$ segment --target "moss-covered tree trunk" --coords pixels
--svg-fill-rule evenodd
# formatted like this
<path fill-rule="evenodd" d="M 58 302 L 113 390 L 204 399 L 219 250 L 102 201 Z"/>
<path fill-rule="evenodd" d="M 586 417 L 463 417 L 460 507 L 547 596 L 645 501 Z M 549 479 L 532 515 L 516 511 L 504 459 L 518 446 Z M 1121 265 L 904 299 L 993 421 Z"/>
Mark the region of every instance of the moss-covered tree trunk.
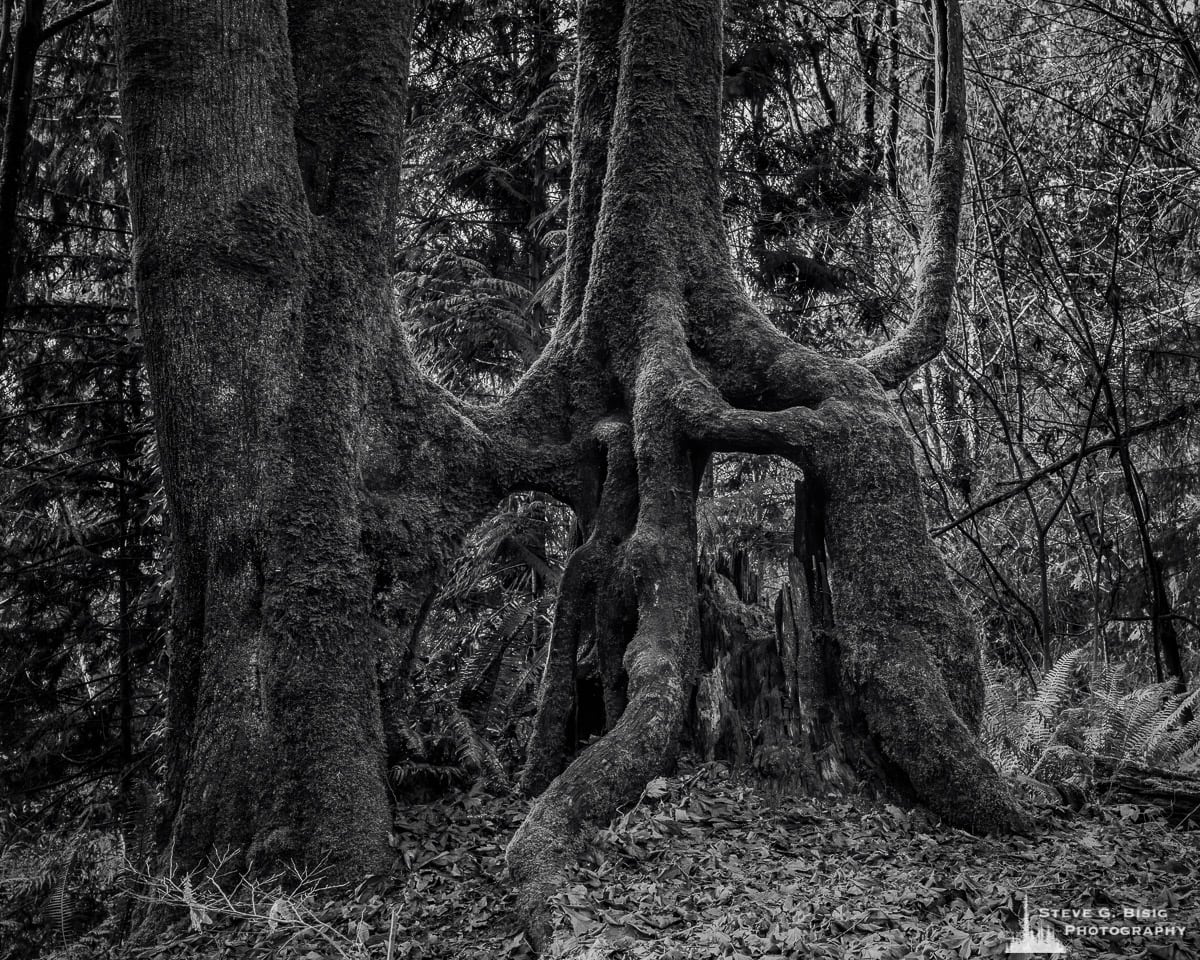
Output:
<path fill-rule="evenodd" d="M 228 854 L 227 868 L 304 861 L 350 877 L 387 866 L 389 822 L 381 698 L 388 705 L 392 664 L 421 619 L 421 604 L 462 534 L 508 491 L 541 482 L 560 496 L 561 445 L 549 441 L 537 410 L 470 411 L 417 374 L 393 315 L 391 282 L 396 189 L 413 2 L 119 0 L 117 7 L 122 102 L 135 233 L 135 282 L 172 533 L 174 600 L 169 655 L 166 817 L 161 839 L 173 865 L 189 871 Z"/>
<path fill-rule="evenodd" d="M 128 1 L 118 4 L 123 108 L 136 236 L 135 280 L 173 534 L 175 600 L 170 650 L 168 790 L 170 837 L 175 863 L 190 869 L 224 850 L 239 853 L 229 865 L 324 856 L 345 873 L 383 867 L 388 826 L 375 650 L 365 626 L 371 583 L 363 557 L 360 489 L 369 370 L 390 301 L 391 182 L 397 149 L 395 121 L 407 66 L 409 4 L 344 4 L 341 18 L 323 22 L 320 4 L 293 2 L 289 12 L 276 0 L 229 3 Z M 352 72 L 338 49 L 355 49 L 362 72 Z"/>
<path fill-rule="evenodd" d="M 914 320 L 902 335 L 858 362 L 827 358 L 787 340 L 752 306 L 730 267 L 718 183 L 722 8 L 719 0 L 582 0 L 569 228 L 561 311 L 551 342 L 507 399 L 487 409 L 463 404 L 419 375 L 390 311 L 393 211 L 411 0 L 118 0 L 122 97 L 135 227 L 135 280 L 172 527 L 175 591 L 169 682 L 168 817 L 173 863 L 188 870 L 224 849 L 242 852 L 230 863 L 321 859 L 343 877 L 381 867 L 387 838 L 383 716 L 401 664 L 428 594 L 464 532 L 511 490 L 538 489 L 572 506 L 587 536 L 564 578 L 526 787 L 539 795 L 508 850 L 526 923 L 535 941 L 544 933 L 545 908 L 587 824 L 607 817 L 671 761 L 697 666 L 696 490 L 713 451 L 768 452 L 791 460 L 823 494 L 836 684 L 895 777 L 952 822 L 980 829 L 1017 826 L 1021 817 L 973 736 L 981 698 L 977 640 L 927 533 L 910 445 L 884 393 L 941 347 L 952 286 L 961 170 L 961 55 L 956 5 L 936 0 L 939 123 Z M 578 656 L 595 649 L 608 730 L 563 770 Z"/>
<path fill-rule="evenodd" d="M 630 500 L 630 532 L 605 542 L 629 617 L 617 617 L 614 643 L 623 648 L 624 712 L 609 718 L 609 731 L 541 790 L 559 758 L 569 681 L 545 691 L 525 785 L 539 795 L 508 850 L 526 923 L 535 943 L 545 938 L 545 900 L 558 886 L 586 823 L 609 815 L 668 763 L 677 742 L 697 664 L 695 486 L 712 451 L 769 452 L 792 460 L 821 494 L 833 624 L 823 662 L 836 665 L 833 689 L 892 781 L 956 824 L 982 830 L 1020 827 L 1023 817 L 975 740 L 982 699 L 978 639 L 929 537 L 910 443 L 884 392 L 937 353 L 943 341 L 953 283 L 962 169 L 961 28 L 955 3 L 935 3 L 938 141 L 933 157 L 914 318 L 903 334 L 858 362 L 825 357 L 783 338 L 750 303 L 732 271 L 722 224 L 718 176 L 722 6 L 718 0 L 583 0 L 580 5 L 580 46 L 568 270 L 583 294 L 557 330 L 550 357 L 583 344 L 599 346 L 608 421 L 607 450 L 632 455 L 632 478 L 614 485 L 600 462 L 589 517 L 603 513 L 609 496 Z M 555 636 L 554 647 L 567 664 L 577 640 Z M 580 618 L 573 616 L 559 630 L 577 638 Z M 581 577 L 567 587 L 586 592 L 597 577 Z M 603 635 L 607 625 L 597 616 L 588 627 Z"/>

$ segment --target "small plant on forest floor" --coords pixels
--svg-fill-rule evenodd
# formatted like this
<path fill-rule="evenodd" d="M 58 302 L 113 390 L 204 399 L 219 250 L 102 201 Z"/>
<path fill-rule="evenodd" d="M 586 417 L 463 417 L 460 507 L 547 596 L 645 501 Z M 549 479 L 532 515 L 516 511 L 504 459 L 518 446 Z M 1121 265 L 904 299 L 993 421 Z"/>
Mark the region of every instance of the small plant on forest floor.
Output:
<path fill-rule="evenodd" d="M 46 951 L 67 949 L 114 911 L 110 909 L 124 888 L 128 870 L 128 857 L 124 835 L 118 830 L 90 828 L 67 834 L 49 832 L 37 837 L 9 837 L 0 850 L 0 958 L 46 955 Z"/>
<path fill-rule="evenodd" d="M 239 935 L 260 945 L 269 944 L 275 956 L 316 952 L 323 956 L 335 955 L 343 960 L 361 960 L 386 943 L 389 957 L 394 949 L 396 921 L 393 907 L 391 921 L 385 929 L 381 898 L 368 895 L 369 878 L 355 890 L 322 881 L 319 870 L 292 869 L 259 880 L 242 875 L 235 884 L 228 882 L 230 858 L 226 856 L 211 862 L 205 874 L 142 876 L 139 898 L 155 908 L 167 908 L 185 916 L 191 934 L 220 929 L 224 937 L 231 926 L 238 928 Z"/>
<path fill-rule="evenodd" d="M 398 733 L 402 741 L 402 755 L 396 759 L 390 770 L 391 783 L 398 792 L 437 795 L 455 787 L 464 787 L 476 782 L 501 787 L 508 786 L 508 775 L 490 742 L 476 730 L 466 715 L 450 701 L 435 702 L 427 716 L 399 725 Z"/>

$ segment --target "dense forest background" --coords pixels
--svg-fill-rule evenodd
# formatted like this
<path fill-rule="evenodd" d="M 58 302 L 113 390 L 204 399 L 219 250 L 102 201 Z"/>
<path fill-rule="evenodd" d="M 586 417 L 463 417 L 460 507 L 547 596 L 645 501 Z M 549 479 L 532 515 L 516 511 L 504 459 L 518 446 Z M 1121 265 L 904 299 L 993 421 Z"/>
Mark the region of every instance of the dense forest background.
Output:
<path fill-rule="evenodd" d="M 895 396 L 917 451 L 931 524 L 958 586 L 982 626 L 989 683 L 985 736 L 994 762 L 1031 796 L 1061 799 L 1063 782 L 1087 791 L 1087 758 L 1109 755 L 1183 775 L 1200 770 L 1195 678 L 1200 666 L 1200 432 L 1200 13 L 1192 0 L 975 1 L 964 5 L 969 124 L 959 276 L 949 346 Z M 0 898 L 0 957 L 16 957 L 74 936 L 112 909 L 117 862 L 142 856 L 162 775 L 164 633 L 172 588 L 148 391 L 130 285 L 130 227 L 108 5 L 4 0 L 0 16 L 0 85 L 5 123 L 0 189 L 0 769 L 0 860 L 11 864 Z M 725 220 L 742 280 L 766 314 L 795 340 L 854 357 L 907 321 L 931 132 L 931 63 L 924 6 L 891 0 L 757 3 L 727 3 L 723 161 Z M 468 399 L 502 397 L 547 342 L 557 314 L 569 182 L 574 6 L 559 0 L 429 1 L 415 35 L 394 293 L 425 372 Z M 548 498 L 522 493 L 472 533 L 449 578 L 432 597 L 414 660 L 415 705 L 390 771 L 396 796 L 418 800 L 509 782 L 524 758 L 563 565 L 579 538 L 570 511 Z M 777 460 L 730 454 L 716 457 L 701 490 L 702 564 L 735 584 L 739 603 L 777 617 L 787 591 L 796 503 L 795 471 Z M 769 773 L 773 748 L 750 719 L 697 750 Z M 575 738 L 593 735 L 581 693 Z"/>

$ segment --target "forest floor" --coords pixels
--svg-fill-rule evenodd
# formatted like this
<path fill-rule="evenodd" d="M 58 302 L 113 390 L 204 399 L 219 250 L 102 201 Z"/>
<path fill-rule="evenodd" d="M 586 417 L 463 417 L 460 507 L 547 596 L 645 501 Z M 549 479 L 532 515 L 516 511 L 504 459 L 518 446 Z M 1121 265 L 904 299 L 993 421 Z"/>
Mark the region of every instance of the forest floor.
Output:
<path fill-rule="evenodd" d="M 705 765 L 652 783 L 640 801 L 599 834 L 553 905 L 559 928 L 549 956 L 563 958 L 836 958 L 958 958 L 1000 956 L 1020 926 L 1024 896 L 1035 909 L 1091 911 L 1092 920 L 1050 919 L 1047 924 L 1075 957 L 1200 959 L 1200 832 L 1173 829 L 1150 809 L 1098 805 L 1071 816 L 1045 812 L 1031 837 L 982 838 L 932 822 L 924 813 L 861 800 L 796 798 L 730 776 L 719 766 Z M 198 933 L 185 919 L 174 936 L 153 946 L 120 952 L 128 960 L 205 957 L 316 960 L 357 957 L 432 960 L 528 957 L 528 947 L 514 924 L 510 881 L 504 869 L 504 846 L 525 813 L 522 801 L 478 792 L 406 809 L 396 825 L 397 875 L 364 884 L 352 895 L 259 905 L 259 917 L 230 918 L 211 902 L 202 910 Z M 1066 928 L 1068 923 L 1184 927 L 1175 933 L 1080 933 Z M 1126 908 L 1161 911 L 1165 918 L 1122 920 Z"/>

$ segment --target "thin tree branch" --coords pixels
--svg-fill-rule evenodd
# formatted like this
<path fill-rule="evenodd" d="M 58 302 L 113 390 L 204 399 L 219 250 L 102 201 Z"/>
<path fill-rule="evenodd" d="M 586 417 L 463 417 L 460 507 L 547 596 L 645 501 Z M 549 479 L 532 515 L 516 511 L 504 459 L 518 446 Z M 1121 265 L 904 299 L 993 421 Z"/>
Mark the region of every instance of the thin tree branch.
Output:
<path fill-rule="evenodd" d="M 930 531 L 932 536 L 939 536 L 959 526 L 966 521 L 995 506 L 1023 493 L 1033 485 L 1046 479 L 1063 469 L 1073 465 L 1078 461 L 1102 450 L 1116 448 L 1134 437 L 1154 431 L 1185 419 L 1196 410 L 1197 403 L 1179 405 L 1167 415 L 1126 428 L 1120 434 L 1085 446 L 1074 453 L 1037 470 L 1021 480 L 1012 488 L 979 503 L 947 524 Z"/>
<path fill-rule="evenodd" d="M 964 173 L 964 134 L 966 126 L 963 31 L 958 0 L 932 0 L 931 16 L 934 45 L 934 143 L 928 178 L 928 207 L 921 231 L 913 311 L 910 322 L 895 338 L 877 346 L 859 360 L 888 388 L 894 388 L 941 351 L 945 343 L 956 281 L 957 253 Z"/>
<path fill-rule="evenodd" d="M 65 15 L 44 29 L 39 38 L 39 44 L 44 43 L 75 23 L 91 14 L 103 9 L 111 4 L 112 0 L 93 0 L 95 1 Z"/>

